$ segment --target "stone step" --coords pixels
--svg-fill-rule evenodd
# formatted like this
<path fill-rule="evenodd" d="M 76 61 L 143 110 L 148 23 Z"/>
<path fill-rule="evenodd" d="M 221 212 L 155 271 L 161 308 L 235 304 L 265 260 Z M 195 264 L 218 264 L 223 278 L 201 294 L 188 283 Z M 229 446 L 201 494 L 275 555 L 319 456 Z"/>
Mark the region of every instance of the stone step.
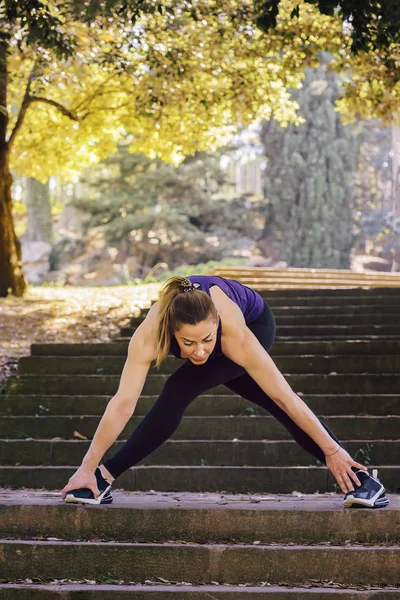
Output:
<path fill-rule="evenodd" d="M 338 490 L 338 486 L 331 472 L 324 466 L 291 466 L 287 467 L 277 466 L 270 467 L 266 466 L 205 466 L 135 465 L 122 473 L 118 478 L 114 487 L 118 489 L 141 491 L 180 492 L 261 493 L 291 493 L 296 490 L 301 493 L 324 493 Z M 81 463 L 74 466 L 0 466 L 0 487 L 17 488 L 43 488 L 47 490 L 62 489 Z M 400 466 L 393 466 L 370 464 L 368 468 L 371 474 L 373 469 L 378 469 L 378 476 L 383 483 L 387 492 L 396 494 L 400 493 Z"/>
<path fill-rule="evenodd" d="M 228 278 L 235 275 L 242 277 L 268 277 L 272 275 L 281 276 L 284 278 L 288 275 L 292 277 L 297 276 L 300 281 L 302 277 L 323 277 L 331 279 L 343 279 L 350 278 L 356 280 L 357 283 L 362 283 L 368 280 L 378 280 L 393 279 L 395 280 L 400 278 L 400 272 L 374 272 L 376 271 L 359 272 L 349 269 L 312 268 L 298 267 L 290 267 L 283 269 L 279 268 L 267 267 L 241 266 L 237 267 L 219 267 L 212 270 L 208 275 L 220 276 Z"/>
<path fill-rule="evenodd" d="M 400 297 L 400 292 L 398 288 L 394 287 L 380 287 L 362 288 L 358 287 L 318 289 L 305 289 L 301 288 L 295 289 L 280 289 L 268 290 L 257 287 L 257 282 L 250 286 L 261 294 L 263 297 L 280 298 L 296 298 L 301 297 L 305 298 L 309 297 L 330 298 L 356 298 L 363 301 L 367 298 L 375 298 Z"/>
<path fill-rule="evenodd" d="M 358 304 L 354 302 L 352 304 L 327 306 L 326 304 L 318 306 L 299 306 L 290 303 L 286 306 L 273 306 L 274 315 L 280 317 L 297 315 L 312 316 L 324 316 L 328 313 L 332 315 L 339 316 L 346 315 L 350 316 L 369 315 L 375 315 L 380 314 L 396 316 L 400 313 L 400 303 L 396 304 Z"/>
<path fill-rule="evenodd" d="M 396 322 L 400 314 L 400 303 L 399 306 L 376 306 L 346 307 L 309 307 L 305 306 L 299 307 L 271 307 L 278 326 L 283 325 L 295 324 L 299 325 L 313 323 L 317 325 L 331 324 L 331 325 L 354 324 L 367 324 L 371 323 L 376 325 Z M 136 317 L 131 317 L 129 327 L 136 327 L 144 321 L 146 314 Z"/>
<path fill-rule="evenodd" d="M 286 355 L 333 355 L 340 355 L 344 354 L 361 355 L 370 354 L 376 355 L 381 354 L 400 355 L 400 340 L 367 339 L 367 340 L 321 341 L 308 341 L 274 342 L 270 352 L 271 356 Z M 46 355 L 59 356 L 114 356 L 121 355 L 126 356 L 129 342 L 125 341 L 108 343 L 79 343 L 59 344 L 55 343 L 39 344 L 32 344 L 30 349 L 32 356 Z"/>
<path fill-rule="evenodd" d="M 229 440 L 193 440 L 189 441 L 183 440 L 170 439 L 136 464 L 156 465 L 162 464 L 180 466 L 184 460 L 185 466 L 244 466 L 287 466 L 316 465 L 321 464 L 294 441 L 290 440 L 267 441 L 239 440 L 235 441 Z M 0 439 L 0 447 L 1 465 L 6 466 L 26 466 L 41 465 L 62 466 L 80 463 L 90 446 L 90 441 L 79 440 L 39 439 Z M 344 443 L 346 449 L 353 459 L 366 466 L 370 463 L 396 466 L 399 461 L 400 439 L 390 440 L 369 439 L 367 440 L 351 440 Z M 104 457 L 110 457 L 123 446 L 125 440 L 116 441 L 106 452 Z"/>
<path fill-rule="evenodd" d="M 328 295 L 322 296 L 317 294 L 315 295 L 304 296 L 303 292 L 307 290 L 303 290 L 292 296 L 273 296 L 271 293 L 259 292 L 262 297 L 264 297 L 267 302 L 272 309 L 283 307 L 291 309 L 297 307 L 308 307 L 313 310 L 316 308 L 324 308 L 328 310 L 330 306 L 334 306 L 343 307 L 344 311 L 348 306 L 353 306 L 355 302 L 361 307 L 369 307 L 372 305 L 379 305 L 380 310 L 385 307 L 391 308 L 399 306 L 400 296 L 400 292 L 395 296 L 366 296 L 359 298 L 352 296 L 346 296 L 340 295 L 336 296 Z M 143 309 L 143 313 L 148 312 L 148 309 Z M 316 292 L 319 290 L 311 290 L 310 291 Z"/>
<path fill-rule="evenodd" d="M 384 278 L 380 280 L 376 279 L 367 279 L 363 281 L 357 280 L 353 278 L 335 278 L 314 276 L 307 276 L 301 277 L 282 274 L 265 277 L 245 277 L 243 276 L 231 277 L 231 279 L 236 279 L 243 284 L 258 290 L 284 290 L 301 290 L 305 289 L 309 290 L 318 289 L 322 291 L 334 290 L 361 289 L 365 288 L 374 290 L 389 289 L 398 290 L 400 287 L 400 277 L 396 277 Z"/>
<path fill-rule="evenodd" d="M 0 577 L 18 578 L 38 577 L 97 578 L 109 572 L 114 579 L 125 578 L 140 584 L 153 577 L 209 584 L 213 581 L 224 583 L 238 584 L 244 581 L 258 585 L 267 578 L 269 583 L 295 585 L 306 584 L 311 578 L 329 579 L 345 584 L 357 584 L 365 582 L 375 585 L 398 584 L 398 567 L 400 559 L 400 546 L 336 546 L 316 545 L 312 546 L 268 544 L 212 544 L 131 542 L 69 541 L 16 540 L 0 539 L 0 548 L 3 559 L 0 563 Z"/>
<path fill-rule="evenodd" d="M 0 403 L 0 414 L 11 415 L 103 415 L 111 396 L 101 395 L 61 395 L 57 396 L 35 395 L 18 396 L 9 394 L 3 397 Z M 400 415 L 400 393 L 383 395 L 337 394 L 308 395 L 301 397 L 316 415 L 376 415 L 380 416 L 395 415 Z M 202 394 L 188 406 L 185 412 L 185 416 L 228 415 L 240 415 L 265 414 L 264 410 L 260 407 L 235 394 L 223 395 Z M 157 399 L 157 395 L 143 395 L 139 398 L 135 411 L 135 415 L 145 415 Z"/>
<path fill-rule="evenodd" d="M 332 372 L 343 373 L 400 373 L 400 355 L 395 356 L 391 355 L 366 356 L 350 355 L 324 356 L 318 355 L 296 356 L 291 355 L 275 357 L 274 362 L 280 371 L 293 374 L 309 373 L 320 374 L 328 374 Z M 19 358 L 18 369 L 18 374 L 69 374 L 73 375 L 86 374 L 121 374 L 127 357 L 96 356 L 72 357 L 28 356 Z M 159 370 L 151 366 L 149 372 L 155 374 L 166 374 L 174 372 L 183 362 L 175 357 L 171 356 L 161 365 Z"/>
<path fill-rule="evenodd" d="M 349 588 L 342 585 L 334 586 L 327 578 L 326 582 L 319 580 L 321 587 L 313 581 L 305 587 L 276 586 L 264 581 L 260 587 L 241 583 L 236 586 L 219 584 L 211 585 L 197 585 L 186 582 L 175 585 L 170 583 L 165 579 L 163 585 L 158 577 L 154 577 L 153 586 L 148 578 L 146 585 L 122 585 L 118 579 L 114 584 L 103 584 L 104 578 L 95 584 L 81 583 L 66 584 L 62 579 L 58 580 L 51 578 L 48 584 L 0 584 L 0 596 L 4 600 L 72 600 L 76 598 L 80 600 L 124 600 L 130 598 L 137 600 L 195 600 L 208 600 L 212 598 L 216 600 L 262 600 L 266 598 L 270 600 L 345 600 L 396 600 L 399 596 L 399 588 L 386 586 L 382 587 L 358 586 Z"/>
<path fill-rule="evenodd" d="M 316 375 L 312 374 L 290 375 L 282 373 L 291 387 L 296 393 L 311 394 L 320 394 L 324 393 L 337 394 L 349 394 L 353 393 L 366 394 L 392 394 L 398 392 L 400 384 L 400 374 L 334 374 Z M 70 395 L 105 394 L 114 395 L 117 391 L 121 375 L 77 375 L 73 377 L 69 375 L 17 375 L 9 378 L 6 387 L 7 393 L 16 394 L 43 394 L 47 395 L 58 394 Z M 160 394 L 169 376 L 164 375 L 148 374 L 142 391 L 144 395 Z M 228 388 L 222 384 L 206 391 L 212 394 L 223 395 L 229 394 Z"/>
<path fill-rule="evenodd" d="M 312 325 L 313 327 L 328 326 L 332 327 L 339 326 L 355 326 L 360 327 L 364 325 L 373 326 L 395 325 L 399 320 L 400 313 L 390 314 L 383 314 L 379 313 L 369 314 L 330 314 L 327 310 L 325 315 L 301 314 L 300 313 L 287 315 L 278 314 L 274 313 L 277 329 L 283 326 L 308 326 Z M 131 318 L 130 325 L 131 328 L 135 328 L 144 320 L 139 318 Z"/>
<path fill-rule="evenodd" d="M 28 539 L 54 537 L 66 540 L 96 540 L 127 542 L 168 542 L 191 541 L 197 543 L 252 543 L 256 540 L 263 544 L 325 544 L 328 551 L 329 545 L 360 544 L 376 544 L 395 545 L 400 543 L 400 528 L 392 525 L 400 519 L 400 495 L 388 494 L 389 506 L 378 510 L 356 510 L 343 508 L 343 494 L 332 493 L 316 494 L 253 494 L 246 492 L 242 494 L 228 494 L 183 492 L 178 495 L 173 492 L 126 492 L 113 489 L 118 480 L 112 486 L 113 504 L 94 506 L 65 504 L 62 500 L 60 491 L 22 490 L 0 490 L 0 537 Z"/>
<path fill-rule="evenodd" d="M 304 334 L 299 339 L 299 336 L 291 336 L 279 335 L 275 338 L 277 342 L 286 343 L 301 341 L 306 342 L 320 342 L 328 341 L 332 342 L 349 341 L 368 341 L 372 339 L 378 339 L 381 341 L 399 341 L 399 335 L 358 335 L 354 336 L 344 335 L 332 335 L 326 336 L 308 335 Z M 112 343 L 129 342 L 132 336 L 118 336 L 110 340 Z"/>
<path fill-rule="evenodd" d="M 389 281 L 371 281 L 359 282 L 349 279 L 345 280 L 321 278 L 301 278 L 288 276 L 284 277 L 248 278 L 240 276 L 232 279 L 238 279 L 241 283 L 259 291 L 263 290 L 268 291 L 285 291 L 289 290 L 293 291 L 306 290 L 311 291 L 315 289 L 322 291 L 332 291 L 352 289 L 361 289 L 365 288 L 378 290 L 390 288 L 394 290 L 400 290 L 400 279 Z"/>
<path fill-rule="evenodd" d="M 188 416 L 184 415 L 177 429 L 172 435 L 172 439 L 181 440 L 231 440 L 235 438 L 243 440 L 270 440 L 291 439 L 291 435 L 279 421 L 271 416 Z M 66 439 L 72 439 L 75 430 L 91 439 L 100 421 L 100 416 L 50 416 L 0 416 L 0 439 L 42 438 L 51 439 L 55 437 L 62 437 Z M 376 439 L 399 440 L 400 424 L 400 416 L 355 416 L 320 416 L 321 420 L 342 440 Z M 144 417 L 134 414 L 127 423 L 117 439 L 127 439 Z"/>
<path fill-rule="evenodd" d="M 381 314 L 397 316 L 400 311 L 400 303 L 394 303 L 388 304 L 384 302 L 380 304 L 372 304 L 368 303 L 364 304 L 357 304 L 356 299 L 352 300 L 350 304 L 339 304 L 327 305 L 325 302 L 315 306 L 297 305 L 295 298 L 294 304 L 288 300 L 287 305 L 279 306 L 281 305 L 273 306 L 274 299 L 270 299 L 271 305 L 275 316 L 280 316 L 280 317 L 297 315 L 312 316 L 323 316 L 328 313 L 336 316 L 349 315 L 357 316 L 360 315 L 372 315 Z M 140 316 L 131 318 L 134 319 L 143 320 L 143 317 L 148 313 L 148 309 L 142 309 Z"/>
<path fill-rule="evenodd" d="M 378 313 L 386 309 L 397 311 L 400 299 L 400 291 L 395 295 L 372 295 L 360 297 L 353 295 L 336 295 L 328 294 L 324 290 L 324 295 L 316 294 L 303 295 L 309 290 L 298 291 L 294 294 L 290 295 L 276 295 L 272 292 L 259 291 L 258 293 L 266 300 L 270 307 L 276 310 L 294 311 L 307 308 L 311 311 L 336 310 L 340 312 L 347 312 L 347 310 L 353 310 L 355 306 L 360 308 L 366 312 L 370 312 L 376 309 Z M 140 312 L 140 316 L 146 315 L 151 307 L 143 307 Z M 154 304 L 155 300 L 149 304 Z M 319 290 L 312 290 L 316 292 Z"/>
<path fill-rule="evenodd" d="M 275 316 L 287 316 L 299 314 L 310 315 L 325 315 L 326 313 L 338 315 L 355 315 L 353 316 L 372 314 L 388 314 L 399 315 L 400 307 L 398 302 L 392 302 L 392 297 L 378 298 L 373 305 L 370 298 L 366 301 L 355 298 L 348 298 L 348 303 L 344 303 L 342 298 L 332 298 L 332 305 L 327 304 L 325 299 L 319 303 L 309 306 L 297 303 L 297 298 L 265 298 L 267 302 L 273 309 Z M 147 307 L 140 310 L 140 314 L 132 317 L 132 319 L 141 321 L 151 308 Z M 302 301 L 307 301 L 307 298 L 301 298 Z M 264 297 L 263 293 L 259 294 Z"/>
<path fill-rule="evenodd" d="M 373 273 L 369 274 L 347 273 L 341 273 L 335 274 L 306 272 L 302 274 L 282 271 L 278 271 L 265 273 L 254 273 L 237 271 L 229 275 L 222 275 L 222 277 L 239 280 L 242 283 L 253 287 L 262 286 L 268 288 L 269 283 L 275 287 L 288 286 L 293 288 L 297 285 L 299 290 L 307 286 L 318 288 L 320 283 L 322 288 L 332 289 L 336 290 L 345 288 L 354 289 L 377 289 L 382 288 L 386 289 L 390 288 L 395 289 L 400 285 L 400 277 L 398 273 Z"/>
<path fill-rule="evenodd" d="M 395 336 L 400 340 L 400 324 L 394 323 L 383 325 L 376 325 L 372 323 L 363 325 L 331 325 L 283 325 L 277 324 L 276 331 L 277 336 L 286 336 L 298 337 L 307 336 L 326 337 L 340 335 L 349 338 L 353 338 L 359 335 L 380 336 L 384 336 L 388 335 Z M 135 327 L 122 327 L 120 330 L 121 337 L 128 337 L 133 335 L 136 329 Z"/>

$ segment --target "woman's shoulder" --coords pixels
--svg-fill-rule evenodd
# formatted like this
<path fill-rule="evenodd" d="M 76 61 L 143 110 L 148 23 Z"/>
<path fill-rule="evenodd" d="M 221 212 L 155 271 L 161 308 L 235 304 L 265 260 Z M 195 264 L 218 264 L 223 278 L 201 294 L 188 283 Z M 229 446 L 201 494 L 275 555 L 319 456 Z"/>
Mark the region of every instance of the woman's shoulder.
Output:
<path fill-rule="evenodd" d="M 156 353 L 155 349 L 156 345 L 156 335 L 160 304 L 157 300 L 151 307 L 145 318 L 139 326 L 138 329 L 140 329 L 142 334 L 144 337 L 147 347 L 151 348 L 151 351 L 154 355 L 154 360 L 156 357 Z"/>

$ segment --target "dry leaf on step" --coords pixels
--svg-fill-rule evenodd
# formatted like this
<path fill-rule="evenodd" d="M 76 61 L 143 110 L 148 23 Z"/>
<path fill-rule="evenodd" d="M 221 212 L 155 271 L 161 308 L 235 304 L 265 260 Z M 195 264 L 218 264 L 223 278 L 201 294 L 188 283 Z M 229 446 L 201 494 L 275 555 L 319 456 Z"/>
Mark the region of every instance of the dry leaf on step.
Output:
<path fill-rule="evenodd" d="M 88 439 L 87 436 L 85 436 L 81 434 L 77 431 L 75 430 L 73 433 L 73 437 L 80 438 L 78 439 L 86 440 Z"/>

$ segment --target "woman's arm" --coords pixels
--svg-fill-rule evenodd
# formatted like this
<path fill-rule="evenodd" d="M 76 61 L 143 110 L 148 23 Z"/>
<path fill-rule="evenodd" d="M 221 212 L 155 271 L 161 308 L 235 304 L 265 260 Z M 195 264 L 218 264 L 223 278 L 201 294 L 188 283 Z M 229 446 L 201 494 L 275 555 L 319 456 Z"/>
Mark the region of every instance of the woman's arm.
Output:
<path fill-rule="evenodd" d="M 243 314 L 237 305 L 229 306 L 229 315 L 222 316 L 223 323 L 224 343 L 223 351 L 225 355 L 236 363 L 244 367 L 249 374 L 271 399 L 287 413 L 320 447 L 326 456 L 326 463 L 336 478 L 343 492 L 349 491 L 353 488 L 350 478 L 359 486 L 360 482 L 352 470 L 351 465 L 366 471 L 366 467 L 354 461 L 346 451 L 333 440 L 318 419 L 307 405 L 292 389 L 278 369 L 269 354 L 262 346 L 251 330 L 246 326 Z M 332 459 L 328 456 L 332 454 Z"/>
<path fill-rule="evenodd" d="M 122 372 L 118 390 L 108 403 L 104 413 L 100 421 L 88 450 L 82 461 L 81 465 L 62 490 L 62 498 L 64 499 L 67 492 L 72 489 L 83 487 L 89 487 L 96 498 L 98 494 L 94 472 L 104 454 L 117 438 L 134 412 L 136 406 L 145 382 L 151 363 L 155 358 L 154 314 L 157 309 L 152 307 L 146 318 L 137 329 L 131 339 L 128 348 L 128 355 Z"/>
<path fill-rule="evenodd" d="M 90 446 L 82 461 L 82 465 L 95 470 L 107 449 L 113 444 L 120 434 L 133 414 L 144 385 L 151 363 L 154 359 L 153 347 L 149 342 L 147 328 L 143 326 L 144 321 L 134 333 L 129 344 L 127 358 L 122 372 L 118 390 L 108 403 L 94 435 Z"/>

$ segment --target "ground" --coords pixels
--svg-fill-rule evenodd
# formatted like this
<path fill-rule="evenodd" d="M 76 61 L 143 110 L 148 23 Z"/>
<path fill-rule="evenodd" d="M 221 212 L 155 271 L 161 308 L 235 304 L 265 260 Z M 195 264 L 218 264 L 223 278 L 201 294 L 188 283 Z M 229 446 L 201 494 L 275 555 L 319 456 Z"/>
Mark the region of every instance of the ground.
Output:
<path fill-rule="evenodd" d="M 10 296 L 0 299 L 0 391 L 4 386 L 5 379 L 15 372 L 19 357 L 30 355 L 30 344 L 37 343 L 107 342 L 118 336 L 120 327 L 128 325 L 129 318 L 138 314 L 140 306 L 146 306 L 152 298 L 157 300 L 157 294 L 160 284 L 148 284 L 137 286 L 81 287 L 51 287 L 29 286 L 26 295 L 21 298 Z"/>

